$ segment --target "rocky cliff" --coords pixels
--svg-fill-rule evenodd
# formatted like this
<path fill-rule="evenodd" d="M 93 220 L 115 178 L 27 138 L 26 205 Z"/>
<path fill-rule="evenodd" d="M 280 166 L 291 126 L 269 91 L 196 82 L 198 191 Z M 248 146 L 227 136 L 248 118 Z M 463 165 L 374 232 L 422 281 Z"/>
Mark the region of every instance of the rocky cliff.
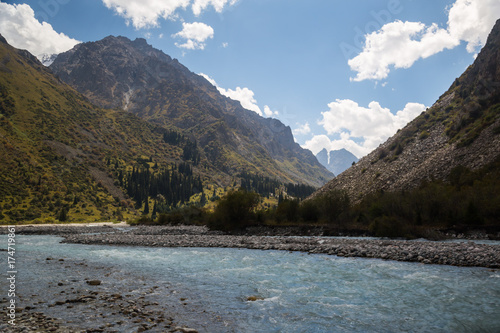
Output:
<path fill-rule="evenodd" d="M 316 192 L 313 196 L 336 189 L 344 189 L 355 203 L 369 193 L 376 191 L 396 191 L 414 188 L 427 180 L 441 180 L 446 181 L 453 169 L 459 165 L 474 170 L 487 165 L 499 158 L 500 148 L 500 19 L 490 34 L 487 42 L 472 65 L 460 76 L 432 107 L 424 112 L 396 134 L 364 158 Z"/>

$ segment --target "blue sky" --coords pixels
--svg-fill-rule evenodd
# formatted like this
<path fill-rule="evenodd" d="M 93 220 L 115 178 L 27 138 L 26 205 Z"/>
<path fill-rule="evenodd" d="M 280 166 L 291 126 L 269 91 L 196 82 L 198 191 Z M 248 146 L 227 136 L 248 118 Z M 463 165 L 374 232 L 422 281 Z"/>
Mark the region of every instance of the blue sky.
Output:
<path fill-rule="evenodd" d="M 359 157 L 364 156 L 432 104 L 472 62 L 484 43 L 489 32 L 500 15 L 500 0 L 245 0 L 41 0 L 37 1 L 0 1 L 0 33 L 14 46 L 27 49 L 35 55 L 64 52 L 78 42 L 95 41 L 110 35 L 121 35 L 132 39 L 144 37 L 150 44 L 177 59 L 195 73 L 202 74 L 216 85 L 223 94 L 241 101 L 242 105 L 263 115 L 277 118 L 293 129 L 296 142 L 316 153 L 323 148 L 329 150 L 345 148 Z"/>

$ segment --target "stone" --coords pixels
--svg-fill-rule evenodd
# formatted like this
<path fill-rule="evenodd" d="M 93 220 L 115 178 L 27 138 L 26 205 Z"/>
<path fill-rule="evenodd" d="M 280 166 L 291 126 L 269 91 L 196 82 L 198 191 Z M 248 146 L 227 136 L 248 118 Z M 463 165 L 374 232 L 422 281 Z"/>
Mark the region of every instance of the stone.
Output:
<path fill-rule="evenodd" d="M 94 286 L 101 285 L 101 281 L 99 280 L 89 280 L 85 282 L 88 284 Z"/>

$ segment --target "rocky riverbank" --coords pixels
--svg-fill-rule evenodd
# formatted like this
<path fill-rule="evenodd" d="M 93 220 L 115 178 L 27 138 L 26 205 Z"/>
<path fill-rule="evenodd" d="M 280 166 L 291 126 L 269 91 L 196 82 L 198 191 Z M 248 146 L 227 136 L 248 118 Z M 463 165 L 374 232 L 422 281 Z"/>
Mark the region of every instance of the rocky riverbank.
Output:
<path fill-rule="evenodd" d="M 87 260 L 56 257 L 39 258 L 23 256 L 19 253 L 17 260 L 21 266 L 16 287 L 16 310 L 15 327 L 4 320 L 0 321 L 0 332 L 54 332 L 58 333 L 79 332 L 167 332 L 175 333 L 188 332 L 231 332 L 217 316 L 197 307 L 191 303 L 191 296 L 165 281 L 151 281 L 150 277 L 137 274 L 123 273 L 120 267 L 97 265 Z M 9 302 L 6 292 L 4 297 L 0 297 L 0 303 L 4 308 Z M 0 286 L 5 291 L 3 280 Z"/>
<path fill-rule="evenodd" d="M 391 240 L 316 237 L 299 237 L 277 236 L 273 237 L 251 236 L 217 235 L 207 234 L 206 230 L 201 229 L 199 234 L 169 234 L 169 227 L 141 227 L 126 233 L 88 234 L 81 234 L 67 235 L 63 242 L 85 244 L 120 245 L 164 247 L 209 247 L 296 251 L 334 255 L 346 257 L 354 257 L 377 258 L 389 260 L 416 262 L 427 264 L 439 264 L 459 266 L 474 266 L 494 268 L 500 268 L 500 246 L 480 244 L 469 242 L 454 243 L 442 242 Z"/>
<path fill-rule="evenodd" d="M 52 226 L 36 227 L 18 226 L 15 232 L 21 234 L 53 234 L 65 237 L 63 242 L 70 243 L 106 245 L 146 246 L 157 247 L 203 247 L 242 248 L 268 250 L 298 251 L 347 257 L 375 258 L 402 261 L 459 266 L 472 266 L 492 268 L 500 268 L 500 245 L 490 245 L 464 241 L 460 242 L 450 242 L 387 240 L 364 238 L 336 238 L 316 236 L 312 237 L 278 236 L 227 235 L 211 231 L 207 228 L 202 226 L 142 226 L 134 227 L 88 226 L 84 227 L 70 226 Z"/>

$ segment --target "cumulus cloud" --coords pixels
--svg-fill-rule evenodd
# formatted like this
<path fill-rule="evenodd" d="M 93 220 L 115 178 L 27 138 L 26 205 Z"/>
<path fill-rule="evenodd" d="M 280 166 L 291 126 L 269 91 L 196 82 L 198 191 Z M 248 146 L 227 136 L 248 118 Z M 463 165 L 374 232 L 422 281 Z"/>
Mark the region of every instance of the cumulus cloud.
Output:
<path fill-rule="evenodd" d="M 179 32 L 171 36 L 173 37 L 186 39 L 186 42 L 183 44 L 176 43 L 175 45 L 180 48 L 190 49 L 193 50 L 200 49 L 204 49 L 206 40 L 214 37 L 214 31 L 212 27 L 204 23 L 198 22 L 192 23 L 183 23 L 183 29 Z"/>
<path fill-rule="evenodd" d="M 260 109 L 254 96 L 254 92 L 246 87 L 242 88 L 237 86 L 235 90 L 231 89 L 226 89 L 219 86 L 213 78 L 203 73 L 198 74 L 203 77 L 218 89 L 221 94 L 232 99 L 240 102 L 240 103 L 245 109 L 253 111 L 262 116 L 270 117 L 274 116 L 278 116 L 278 111 L 274 111 L 267 105 L 264 106 L 264 112 Z"/>
<path fill-rule="evenodd" d="M 397 21 L 385 24 L 381 29 L 365 36 L 365 42 L 362 52 L 347 62 L 350 68 L 358 74 L 351 80 L 360 81 L 369 79 L 381 80 L 387 77 L 391 68 L 409 68 L 419 59 L 428 57 L 447 49 L 451 49 L 457 46 L 464 40 L 467 44 L 467 52 L 472 53 L 477 52 L 477 48 L 484 45 L 488 35 L 500 14 L 500 2 L 496 0 L 458 0 L 449 8 L 448 17 L 448 26 L 445 30 L 434 23 L 429 26 L 419 22 L 407 22 Z"/>
<path fill-rule="evenodd" d="M 246 87 L 242 88 L 237 86 L 235 90 L 230 89 L 226 89 L 218 87 L 219 91 L 224 95 L 234 100 L 240 101 L 241 105 L 246 109 L 253 111 L 262 116 L 263 114 L 257 103 L 256 99 L 254 97 L 254 92 Z"/>
<path fill-rule="evenodd" d="M 235 4 L 237 0 L 151 0 L 101 0 L 106 7 L 115 11 L 120 16 L 126 19 L 127 24 L 131 24 L 137 29 L 141 29 L 155 27 L 159 26 L 159 18 L 174 20 L 178 18 L 178 9 L 186 9 L 190 4 L 194 15 L 199 16 L 207 7 L 212 6 L 218 13 L 222 12 L 223 8 Z"/>
<path fill-rule="evenodd" d="M 56 54 L 67 51 L 80 42 L 62 33 L 57 33 L 49 23 L 45 22 L 40 23 L 35 17 L 33 9 L 28 4 L 22 4 L 12 5 L 4 3 L 0 3 L 0 30 L 2 34 L 13 47 L 27 50 L 34 55 L 40 58 L 44 54 Z"/>
<path fill-rule="evenodd" d="M 216 11 L 216 12 L 220 13 L 226 5 L 231 5 L 235 4 L 238 0 L 195 0 L 192 6 L 192 10 L 195 15 L 199 16 L 203 10 L 205 10 L 209 5 L 213 6 Z"/>
<path fill-rule="evenodd" d="M 264 108 L 264 115 L 267 117 L 278 116 L 280 112 L 276 111 L 271 110 L 269 106 L 267 105 L 265 105 Z"/>
<path fill-rule="evenodd" d="M 394 114 L 388 109 L 383 107 L 377 102 L 373 101 L 366 108 L 351 100 L 343 100 L 337 99 L 336 101 L 328 104 L 329 110 L 322 113 L 322 118 L 318 123 L 323 126 L 328 135 L 338 137 L 332 141 L 327 135 L 321 135 L 315 136 L 304 144 L 304 148 L 310 149 L 315 154 L 324 148 L 328 150 L 334 150 L 344 148 L 350 151 L 354 154 L 359 157 L 363 156 L 367 154 L 378 146 L 426 109 L 423 104 L 415 103 L 407 103 L 404 109 L 399 111 Z"/>
<path fill-rule="evenodd" d="M 302 125 L 298 124 L 296 124 L 300 126 L 291 132 L 295 135 L 305 135 L 310 133 L 311 131 L 310 126 L 308 122 Z"/>
<path fill-rule="evenodd" d="M 160 18 L 167 19 L 174 19 L 178 16 L 175 13 L 177 9 L 181 8 L 185 9 L 189 4 L 191 0 L 102 0 L 106 7 L 115 11 L 119 15 L 126 19 L 127 24 L 131 24 L 137 29 L 156 27 L 159 25 L 158 21 Z"/>

